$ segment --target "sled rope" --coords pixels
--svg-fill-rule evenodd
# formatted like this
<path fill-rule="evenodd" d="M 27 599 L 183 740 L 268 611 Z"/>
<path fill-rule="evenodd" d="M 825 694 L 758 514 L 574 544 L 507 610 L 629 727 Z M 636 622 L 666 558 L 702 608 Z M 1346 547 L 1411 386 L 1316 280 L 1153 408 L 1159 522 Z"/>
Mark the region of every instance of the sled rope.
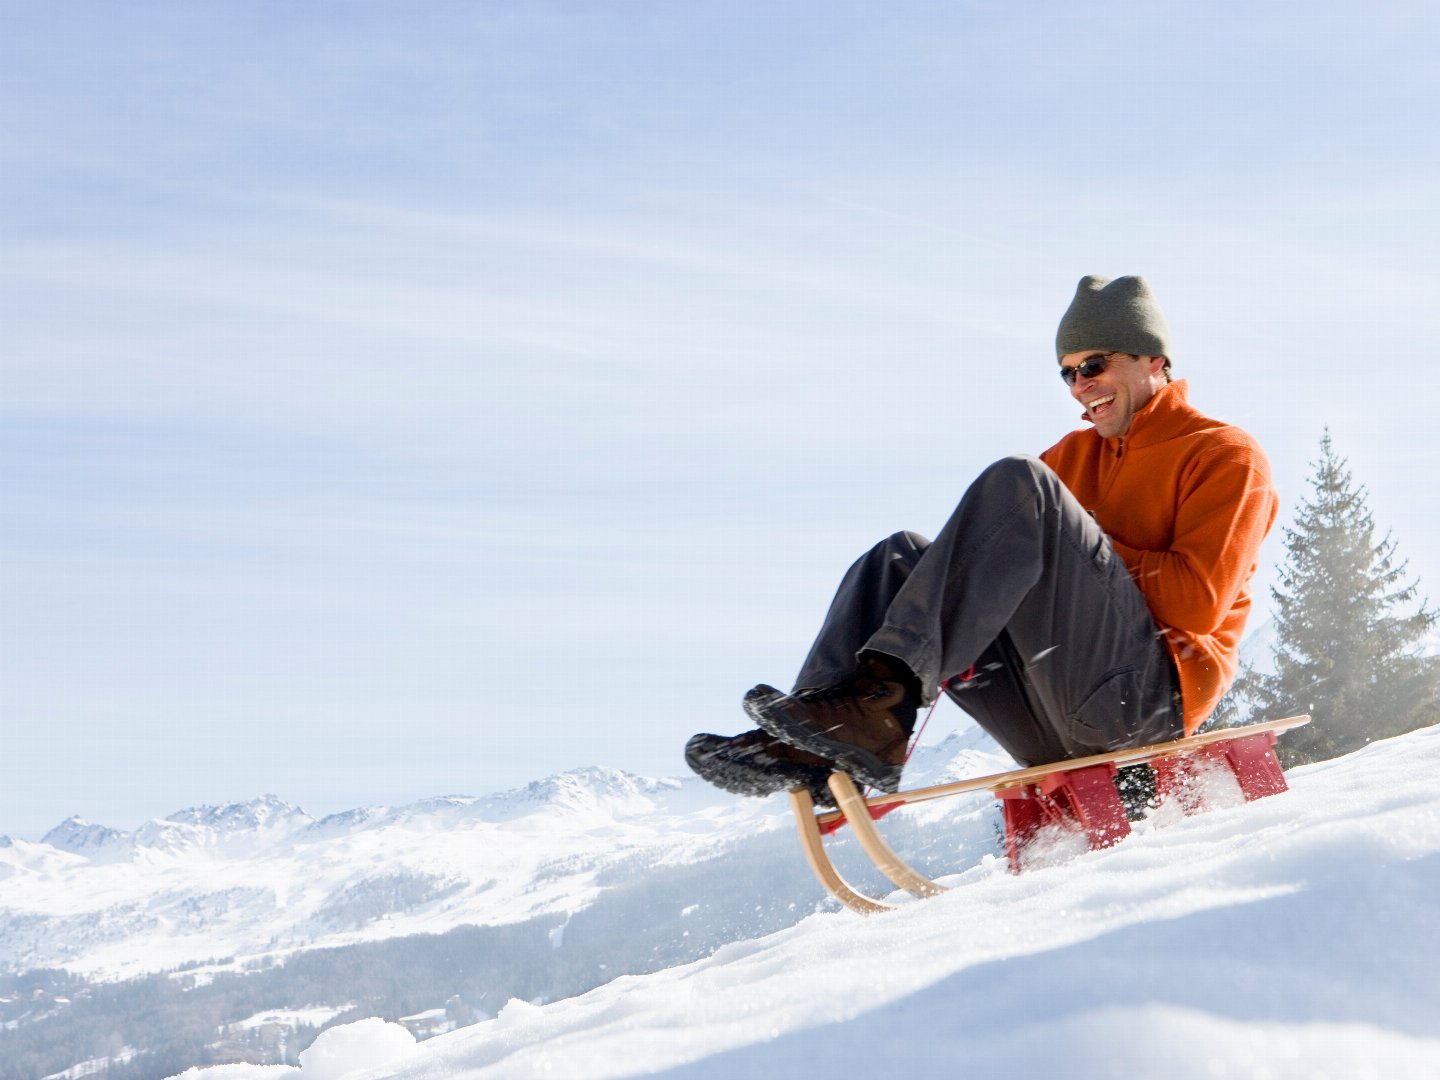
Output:
<path fill-rule="evenodd" d="M 921 737 L 937 706 L 941 696 L 947 689 L 951 680 L 947 679 L 941 681 L 938 692 L 921 723 L 910 741 L 903 764 L 907 764 L 919 745 Z M 960 681 L 967 682 L 974 678 L 975 668 L 973 663 L 970 668 L 958 677 Z"/>

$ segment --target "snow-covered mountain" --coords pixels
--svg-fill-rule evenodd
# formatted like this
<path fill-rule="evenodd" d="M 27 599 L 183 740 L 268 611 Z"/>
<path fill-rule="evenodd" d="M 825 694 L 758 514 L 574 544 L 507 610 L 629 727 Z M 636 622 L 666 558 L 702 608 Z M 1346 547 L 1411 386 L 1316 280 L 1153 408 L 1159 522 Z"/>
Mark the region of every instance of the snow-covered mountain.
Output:
<path fill-rule="evenodd" d="M 641 851 L 654 851 L 656 858 L 675 857 L 697 834 L 676 828 L 664 800 L 684 792 L 684 784 L 591 771 L 552 778 L 519 791 L 486 798 L 447 797 L 394 808 L 366 808 L 317 820 L 270 796 L 244 803 L 182 811 L 127 833 L 71 818 L 37 844 L 14 840 L 0 851 L 0 971 L 60 966 L 92 978 L 123 978 L 223 956 L 229 968 L 307 948 L 444 930 L 465 923 L 496 924 L 583 906 L 593 893 L 593 874 L 608 861 Z M 720 814 L 709 822 L 719 830 L 730 815 Z"/>
<path fill-rule="evenodd" d="M 693 779 L 658 779 L 587 767 L 488 796 L 444 796 L 396 807 L 368 806 L 317 819 L 275 796 L 180 811 L 127 832 L 72 817 L 37 842 L 0 837 L 0 1060 L 22 1061 L 13 1076 L 81 1075 L 146 1080 L 204 1060 L 292 1061 L 321 1026 L 373 1014 L 401 1020 L 422 1038 L 496 1013 L 512 995 L 534 1002 L 574 996 L 623 974 L 643 974 L 707 955 L 723 945 L 794 925 L 815 909 L 833 907 L 796 853 L 785 799 L 740 800 Z M 949 833 L 927 832 L 916 815 L 902 841 L 912 859 L 937 872 L 953 857 L 957 836 L 978 853 L 994 849 L 994 812 L 980 801 L 948 806 Z M 919 751 L 909 773 L 917 783 L 1001 769 L 1006 759 L 974 729 Z"/>
<path fill-rule="evenodd" d="M 501 926 L 544 915 L 570 916 L 637 872 L 703 860 L 736 837 L 758 838 L 789 830 L 784 800 L 739 800 L 693 779 L 655 779 L 592 766 L 488 796 L 446 796 L 398 807 L 365 807 L 317 819 L 272 795 L 228 805 L 185 809 L 127 832 L 71 817 L 36 842 L 0 841 L 0 973 L 58 967 L 95 979 L 119 979 L 225 958 L 207 971 L 241 970 L 304 950 L 437 932 L 464 925 Z M 920 751 L 909 775 L 934 781 L 1005 766 L 1005 759 L 977 728 Z"/>
<path fill-rule="evenodd" d="M 953 890 L 870 921 L 838 909 L 815 884 L 798 850 L 784 799 L 738 800 L 696 782 L 585 768 L 496 795 L 442 797 L 400 807 L 366 807 L 318 820 L 274 797 L 180 812 L 127 833 L 71 819 L 39 842 L 0 840 L 0 974 L 52 965 L 109 981 L 162 970 L 174 997 L 214 1010 L 203 994 L 230 980 L 237 994 L 267 973 L 292 980 L 256 984 L 256 1000 L 206 1035 L 205 1060 L 235 1060 L 261 1046 L 275 1062 L 311 1045 L 302 1067 L 232 1065 L 191 1072 L 192 1080 L 567 1076 L 584 1080 L 656 1074 L 714 1079 L 821 1071 L 1049 1069 L 1063 1057 L 1066 1076 L 1393 1076 L 1440 1080 L 1440 943 L 1440 727 L 1292 772 L 1290 793 L 1189 818 L 1162 809 L 1113 850 L 1074 854 L 1014 877 L 997 851 L 997 808 L 984 792 L 914 807 L 885 819 L 885 837 L 915 867 Z M 511 948 L 524 978 L 482 977 L 477 995 L 462 1001 L 437 982 L 406 1013 L 370 1007 L 364 980 L 381 957 L 355 949 L 427 950 L 477 963 Z M 1008 763 L 973 727 L 919 752 L 906 777 L 914 785 L 998 771 Z M 97 1050 L 76 1049 L 56 1075 L 170 1076 L 202 1057 L 146 1058 L 147 1047 L 113 1040 Z M 75 1013 L 63 987 L 0 1002 L 1 1037 Z M 843 833 L 830 844 L 840 871 L 862 891 L 883 896 L 889 889 Z M 148 1003 L 154 984 L 135 979 L 83 986 L 94 1010 L 99 986 L 138 987 Z M 324 984 L 306 958 L 335 956 Z M 313 994 L 271 997 L 279 987 L 324 986 Z"/>
<path fill-rule="evenodd" d="M 957 859 L 948 894 L 867 920 L 846 912 L 820 912 L 763 939 L 725 946 L 706 958 L 544 1005 L 513 999 L 495 1018 L 418 1044 L 395 1025 L 372 1020 L 330 1029 L 301 1058 L 301 1065 L 188 1070 L 182 1080 L 373 1080 L 669 1077 L 688 1080 L 807 1075 L 1061 1075 L 1071 1078 L 1295 1078 L 1440 1078 L 1440 934 L 1440 728 L 1429 728 L 1290 773 L 1291 792 L 1189 818 L 1158 811 L 1120 845 L 1016 876 L 992 855 Z"/>

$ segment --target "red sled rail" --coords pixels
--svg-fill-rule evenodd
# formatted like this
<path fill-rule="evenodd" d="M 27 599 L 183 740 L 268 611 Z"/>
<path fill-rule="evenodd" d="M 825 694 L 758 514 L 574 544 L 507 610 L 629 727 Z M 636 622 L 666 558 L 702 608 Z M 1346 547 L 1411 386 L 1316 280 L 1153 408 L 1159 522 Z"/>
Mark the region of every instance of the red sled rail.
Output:
<path fill-rule="evenodd" d="M 864 799 L 848 775 L 836 771 L 827 781 L 840 809 L 817 815 L 809 792 L 801 789 L 789 793 L 806 859 L 825 888 L 845 906 L 864 915 L 893 909 L 893 905 L 859 894 L 837 872 L 824 848 L 824 837 L 847 824 L 854 830 L 858 843 L 883 874 L 898 887 L 924 898 L 946 889 L 912 869 L 885 843 L 874 822 L 902 806 L 980 790 L 990 790 L 1003 804 L 1007 854 L 1012 871 L 1020 872 L 1022 850 L 1044 823 L 1067 821 L 1085 832 L 1093 849 L 1112 845 L 1130 833 L 1130 825 L 1112 778 L 1120 766 L 1149 763 L 1155 771 L 1158 799 L 1177 799 L 1187 815 L 1206 809 L 1202 801 L 1192 798 L 1186 780 L 1198 765 L 1222 766 L 1234 775 L 1247 801 L 1279 793 L 1289 788 L 1273 749 L 1279 733 L 1310 722 L 1308 714 L 1243 726 L 1220 729 L 1169 742 L 1122 750 Z"/>

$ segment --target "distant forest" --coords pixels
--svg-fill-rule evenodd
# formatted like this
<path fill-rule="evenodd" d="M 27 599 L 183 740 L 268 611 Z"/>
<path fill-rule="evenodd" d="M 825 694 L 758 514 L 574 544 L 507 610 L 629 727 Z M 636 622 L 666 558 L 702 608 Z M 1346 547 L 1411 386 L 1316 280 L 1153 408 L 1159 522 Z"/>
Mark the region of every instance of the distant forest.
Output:
<path fill-rule="evenodd" d="M 180 971 L 112 983 L 89 983 L 66 972 L 47 970 L 0 978 L 0 997 L 9 1001 L 0 1015 L 0 1075 L 6 1080 L 37 1080 L 87 1060 L 113 1058 L 128 1046 L 141 1051 L 134 1057 L 92 1075 L 105 1080 L 156 1080 L 194 1066 L 236 1060 L 230 1047 L 218 1043 L 219 1028 L 264 1011 L 355 1002 L 355 1008 L 337 1017 L 332 1024 L 378 1015 L 393 1019 L 443 1005 L 456 996 L 481 1016 L 491 1000 L 537 996 L 549 972 L 534 960 L 551 952 L 547 934 L 560 920 L 503 927 L 461 927 L 447 933 L 299 953 L 282 964 L 243 973 L 224 973 L 207 982 Z M 282 1056 L 291 1064 L 321 1029 L 296 1029 Z M 276 1063 L 266 1049 L 258 1044 L 250 1057 L 257 1063 Z M 44 1013 L 26 1021 L 20 1017 L 38 1006 Z M 68 999 L 69 1005 L 54 1005 L 54 998 Z"/>

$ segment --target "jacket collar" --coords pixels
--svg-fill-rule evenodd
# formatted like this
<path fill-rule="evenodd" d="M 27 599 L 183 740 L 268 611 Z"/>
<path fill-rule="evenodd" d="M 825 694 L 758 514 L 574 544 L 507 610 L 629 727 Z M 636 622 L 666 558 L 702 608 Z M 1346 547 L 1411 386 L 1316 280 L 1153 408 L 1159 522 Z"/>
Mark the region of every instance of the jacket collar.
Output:
<path fill-rule="evenodd" d="M 1122 442 L 1129 448 L 1134 449 L 1162 443 L 1180 435 L 1197 413 L 1188 401 L 1188 382 L 1182 379 L 1165 384 L 1133 417 L 1129 428 L 1124 435 L 1104 440 L 1115 447 Z"/>

